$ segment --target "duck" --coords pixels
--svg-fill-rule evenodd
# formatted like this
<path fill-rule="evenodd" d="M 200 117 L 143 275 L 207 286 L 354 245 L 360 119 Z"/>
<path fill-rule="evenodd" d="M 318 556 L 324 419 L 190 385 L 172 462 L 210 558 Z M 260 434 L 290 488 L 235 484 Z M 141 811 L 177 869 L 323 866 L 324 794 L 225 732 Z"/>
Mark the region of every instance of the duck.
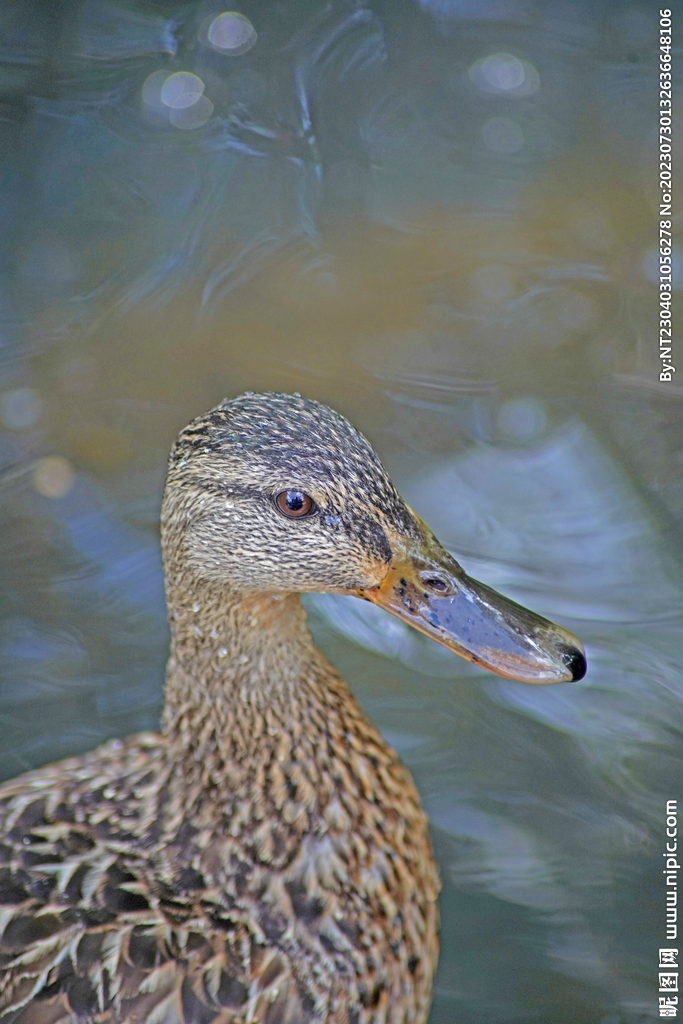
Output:
<path fill-rule="evenodd" d="M 30 772 L 0 787 L 0 1024 L 426 1024 L 438 954 L 439 878 L 425 813 L 410 773 L 368 718 L 341 677 L 313 643 L 299 594 L 326 591 L 371 601 L 449 649 L 500 675 L 534 685 L 579 680 L 587 670 L 584 648 L 574 635 L 472 579 L 402 499 L 368 440 L 338 412 L 298 395 L 248 393 L 220 404 L 182 430 L 171 452 L 161 511 L 161 540 L 171 638 L 161 730 L 108 742 L 93 751 Z"/>

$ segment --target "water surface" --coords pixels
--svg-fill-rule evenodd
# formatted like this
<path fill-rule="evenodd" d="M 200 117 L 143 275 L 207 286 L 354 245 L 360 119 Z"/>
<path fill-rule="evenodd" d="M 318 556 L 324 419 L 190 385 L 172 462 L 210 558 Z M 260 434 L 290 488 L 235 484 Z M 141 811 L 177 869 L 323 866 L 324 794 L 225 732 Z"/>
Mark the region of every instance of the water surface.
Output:
<path fill-rule="evenodd" d="M 664 938 L 661 872 L 665 800 L 681 793 L 683 426 L 681 384 L 659 384 L 656 340 L 657 12 L 652 4 L 439 0 L 386 3 L 245 3 L 237 13 L 215 3 L 108 0 L 43 5 L 35 0 L 2 10 L 2 269 L 3 344 L 0 365 L 0 594 L 0 771 L 4 777 L 158 723 L 167 635 L 158 544 L 158 513 L 167 452 L 176 433 L 193 416 L 242 390 L 294 390 L 337 407 L 370 437 L 407 500 L 472 574 L 571 629 L 586 642 L 590 672 L 580 684 L 537 689 L 495 679 L 352 598 L 307 598 L 315 636 L 412 769 L 429 812 L 443 876 L 442 955 L 430 1024 L 636 1024 L 656 1017 L 656 952 Z"/>

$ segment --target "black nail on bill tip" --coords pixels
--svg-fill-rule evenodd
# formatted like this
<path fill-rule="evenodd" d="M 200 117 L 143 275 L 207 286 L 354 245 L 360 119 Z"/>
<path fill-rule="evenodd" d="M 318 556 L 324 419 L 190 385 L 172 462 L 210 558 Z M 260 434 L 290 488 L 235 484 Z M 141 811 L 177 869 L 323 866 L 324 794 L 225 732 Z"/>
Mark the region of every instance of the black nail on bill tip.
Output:
<path fill-rule="evenodd" d="M 562 660 L 572 674 L 572 681 L 579 681 L 584 677 L 587 669 L 587 663 L 584 653 L 576 649 L 568 649 L 562 656 Z"/>

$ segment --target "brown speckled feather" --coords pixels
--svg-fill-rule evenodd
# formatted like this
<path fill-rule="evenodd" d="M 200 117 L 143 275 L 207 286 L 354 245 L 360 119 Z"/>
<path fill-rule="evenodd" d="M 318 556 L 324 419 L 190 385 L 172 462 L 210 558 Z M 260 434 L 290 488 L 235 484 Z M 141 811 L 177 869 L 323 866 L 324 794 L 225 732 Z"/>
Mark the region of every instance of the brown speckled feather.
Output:
<path fill-rule="evenodd" d="M 119 1022 L 158 1024 L 306 1024 L 425 1024 L 437 954 L 437 876 L 423 810 L 409 774 L 366 717 L 344 683 L 312 644 L 297 590 L 350 590 L 382 579 L 387 563 L 385 528 L 409 530 L 411 518 L 367 442 L 338 414 L 300 398 L 244 395 L 187 427 L 171 457 L 161 523 L 172 637 L 163 732 L 112 742 L 87 755 L 34 771 L 0 789 L 0 1024 Z M 273 495 L 291 486 L 312 494 L 321 510 L 314 523 L 291 523 L 273 509 Z"/>

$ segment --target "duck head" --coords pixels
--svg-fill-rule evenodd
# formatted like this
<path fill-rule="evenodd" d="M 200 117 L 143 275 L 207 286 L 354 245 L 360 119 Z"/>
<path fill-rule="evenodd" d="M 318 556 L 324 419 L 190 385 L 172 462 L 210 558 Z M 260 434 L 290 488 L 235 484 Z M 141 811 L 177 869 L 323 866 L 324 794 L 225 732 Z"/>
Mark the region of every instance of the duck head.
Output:
<path fill-rule="evenodd" d="M 190 424 L 181 434 L 171 454 L 162 514 L 162 540 L 168 576 L 181 573 L 186 582 L 223 587 L 238 593 L 337 592 L 373 602 L 456 653 L 500 675 L 526 683 L 550 683 L 582 679 L 587 665 L 582 645 L 572 634 L 470 577 L 401 498 L 368 441 L 340 414 L 314 401 L 281 394 L 247 394 L 221 404 Z"/>

